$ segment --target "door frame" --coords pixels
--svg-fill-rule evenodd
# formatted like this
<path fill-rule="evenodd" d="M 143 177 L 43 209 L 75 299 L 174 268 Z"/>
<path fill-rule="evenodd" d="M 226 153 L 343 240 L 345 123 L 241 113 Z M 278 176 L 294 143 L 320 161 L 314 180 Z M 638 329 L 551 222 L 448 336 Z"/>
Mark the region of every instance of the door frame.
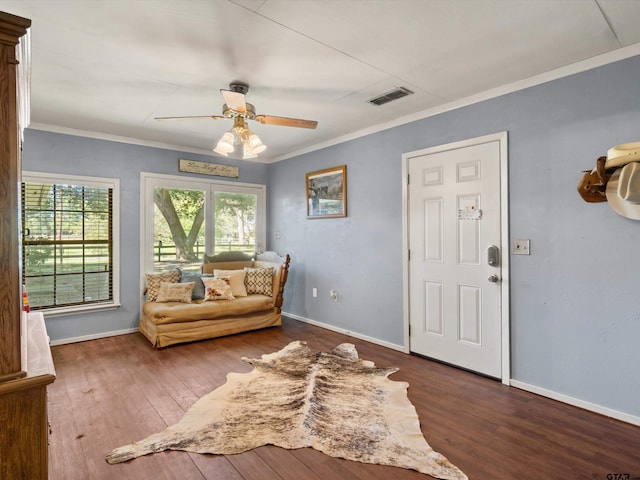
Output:
<path fill-rule="evenodd" d="M 404 353 L 410 353 L 410 338 L 409 334 L 410 314 L 409 304 L 410 300 L 409 291 L 409 190 L 408 183 L 409 161 L 415 157 L 497 141 L 499 142 L 500 162 L 500 203 L 501 241 L 501 366 L 501 382 L 506 385 L 510 385 L 510 322 L 509 297 L 510 269 L 509 265 L 510 255 L 509 232 L 508 191 L 508 135 L 507 131 L 497 133 L 431 147 L 402 154 L 402 231 L 403 253 L 403 308 L 404 330 Z"/>

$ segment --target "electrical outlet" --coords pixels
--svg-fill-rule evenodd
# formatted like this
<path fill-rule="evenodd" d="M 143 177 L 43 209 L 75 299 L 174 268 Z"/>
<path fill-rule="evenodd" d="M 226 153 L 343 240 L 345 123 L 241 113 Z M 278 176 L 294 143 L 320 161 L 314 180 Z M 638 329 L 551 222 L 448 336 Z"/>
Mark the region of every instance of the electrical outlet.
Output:
<path fill-rule="evenodd" d="M 339 301 L 338 300 L 338 294 L 336 290 L 330 290 L 329 295 L 330 293 L 330 298 L 335 302 Z"/>
<path fill-rule="evenodd" d="M 530 255 L 530 240 L 526 239 L 517 239 L 513 241 L 513 255 Z"/>
<path fill-rule="evenodd" d="M 274 231 L 274 239 L 279 240 L 280 238 L 280 232 L 278 231 Z"/>

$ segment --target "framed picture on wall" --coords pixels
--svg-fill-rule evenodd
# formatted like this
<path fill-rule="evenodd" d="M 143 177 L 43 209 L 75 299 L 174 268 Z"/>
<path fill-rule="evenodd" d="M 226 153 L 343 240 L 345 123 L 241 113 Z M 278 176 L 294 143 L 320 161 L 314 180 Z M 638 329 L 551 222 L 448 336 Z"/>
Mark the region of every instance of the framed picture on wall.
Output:
<path fill-rule="evenodd" d="M 347 217 L 346 165 L 345 165 L 307 173 L 306 180 L 307 218 L 322 218 Z"/>

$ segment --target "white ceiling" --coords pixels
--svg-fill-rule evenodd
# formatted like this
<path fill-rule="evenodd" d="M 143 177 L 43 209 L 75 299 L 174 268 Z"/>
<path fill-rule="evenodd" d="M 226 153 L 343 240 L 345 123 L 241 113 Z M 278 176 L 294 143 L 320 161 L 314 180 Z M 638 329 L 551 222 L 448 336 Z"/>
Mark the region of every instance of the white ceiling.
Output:
<path fill-rule="evenodd" d="M 256 106 L 256 113 L 316 120 L 320 123 L 315 130 L 249 123 L 269 147 L 258 161 L 273 161 L 375 130 L 551 78 L 640 53 L 640 0 L 0 0 L 0 10 L 32 19 L 31 127 L 210 153 L 218 138 L 231 127 L 231 120 L 154 120 L 155 116 L 220 114 L 223 101 L 218 91 L 235 79 L 251 84 L 247 100 Z M 397 86 L 404 86 L 416 94 L 382 106 L 373 106 L 366 101 Z"/>

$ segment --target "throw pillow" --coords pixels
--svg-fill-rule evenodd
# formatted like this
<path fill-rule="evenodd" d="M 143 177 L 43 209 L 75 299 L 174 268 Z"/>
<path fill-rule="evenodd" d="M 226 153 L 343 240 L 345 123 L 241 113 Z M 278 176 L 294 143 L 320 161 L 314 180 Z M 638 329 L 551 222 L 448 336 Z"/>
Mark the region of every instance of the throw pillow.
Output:
<path fill-rule="evenodd" d="M 262 294 L 272 297 L 273 277 L 274 270 L 273 267 L 263 268 L 253 268 L 245 267 L 245 285 L 247 294 Z"/>
<path fill-rule="evenodd" d="M 146 292 L 147 296 L 147 300 L 152 301 L 156 301 L 157 296 L 160 288 L 161 282 L 177 283 L 180 278 L 180 270 L 173 270 L 166 272 L 149 274 L 145 274 L 146 281 L 147 287 Z"/>
<path fill-rule="evenodd" d="M 192 293 L 192 300 L 204 299 L 205 295 L 205 290 L 204 285 L 201 279 L 204 277 L 214 277 L 214 274 L 204 274 L 192 272 L 181 271 L 180 270 L 181 275 L 180 282 L 183 283 L 194 282 L 195 284 Z"/>
<path fill-rule="evenodd" d="M 247 292 L 245 286 L 245 270 L 222 270 L 214 269 L 214 275 L 219 278 L 229 278 L 232 291 L 234 297 L 247 296 Z"/>
<path fill-rule="evenodd" d="M 160 286 L 156 301 L 158 303 L 174 302 L 191 303 L 191 299 L 194 282 L 182 283 L 176 283 L 162 282 Z"/>
<path fill-rule="evenodd" d="M 225 278 L 209 277 L 201 278 L 205 288 L 205 295 L 204 300 L 206 301 L 227 299 L 228 300 L 234 300 L 235 298 L 232 293 L 229 279 Z"/>

